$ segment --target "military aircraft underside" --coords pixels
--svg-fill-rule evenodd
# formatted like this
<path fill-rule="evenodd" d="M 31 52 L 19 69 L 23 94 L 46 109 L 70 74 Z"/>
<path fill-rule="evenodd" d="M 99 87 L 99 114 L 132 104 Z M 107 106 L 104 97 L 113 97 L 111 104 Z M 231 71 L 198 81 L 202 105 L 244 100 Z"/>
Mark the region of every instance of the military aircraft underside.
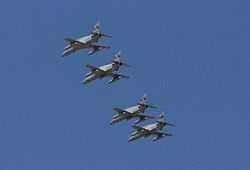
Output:
<path fill-rule="evenodd" d="M 106 34 L 101 33 L 100 28 L 100 24 L 98 21 L 98 23 L 94 25 L 93 29 L 90 34 L 76 39 L 68 38 L 64 38 L 65 42 L 69 44 L 64 48 L 63 54 L 62 56 L 64 57 L 69 55 L 81 49 L 89 49 L 91 50 L 87 53 L 90 55 L 94 54 L 97 52 L 102 50 L 103 49 L 107 49 L 111 47 L 109 46 L 95 44 L 101 39 L 107 37 L 107 38 L 111 38 L 111 36 Z"/>
<path fill-rule="evenodd" d="M 147 98 L 146 94 L 141 97 L 137 103 L 129 107 L 122 108 L 118 107 L 114 107 L 113 110 L 116 113 L 111 117 L 110 125 L 114 125 L 123 122 L 127 122 L 131 120 L 134 120 L 132 127 L 135 130 L 128 136 L 128 142 L 131 142 L 141 138 L 153 137 L 153 141 L 157 141 L 162 138 L 172 136 L 172 134 L 161 130 L 165 127 L 174 127 L 175 125 L 167 122 L 165 119 L 165 115 L 163 112 L 158 116 L 146 113 L 144 113 L 151 109 L 158 109 L 158 107 L 147 102 Z M 62 55 L 62 57 L 68 56 L 78 51 L 85 49 L 89 50 L 87 55 L 92 55 L 105 49 L 109 49 L 111 46 L 97 44 L 102 38 L 111 38 L 111 36 L 106 34 L 102 33 L 100 27 L 100 22 L 97 22 L 93 27 L 91 32 L 88 34 L 79 38 L 74 39 L 72 38 L 64 38 L 64 40 L 67 44 L 64 48 Z M 127 79 L 131 77 L 121 74 L 119 71 L 122 66 L 128 67 L 131 66 L 122 61 L 121 51 L 118 51 L 114 56 L 111 63 L 99 66 L 97 66 L 90 64 L 85 65 L 89 72 L 85 73 L 84 78 L 81 82 L 83 84 L 89 84 L 94 81 L 99 79 L 110 78 L 106 83 L 108 84 L 112 84 L 117 81 L 123 79 Z M 153 123 L 146 123 L 146 121 L 153 121 Z M 141 125 L 142 123 L 146 124 Z"/>

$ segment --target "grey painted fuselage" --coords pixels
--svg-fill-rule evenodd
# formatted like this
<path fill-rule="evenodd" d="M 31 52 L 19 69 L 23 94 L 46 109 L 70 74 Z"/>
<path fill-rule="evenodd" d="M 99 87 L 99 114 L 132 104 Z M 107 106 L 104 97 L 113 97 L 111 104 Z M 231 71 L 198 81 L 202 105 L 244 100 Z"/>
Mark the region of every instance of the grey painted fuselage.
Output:
<path fill-rule="evenodd" d="M 130 142 L 138 139 L 144 137 L 148 137 L 155 134 L 153 133 L 161 130 L 163 130 L 161 129 L 165 126 L 164 125 L 157 123 L 152 123 L 154 124 L 150 124 L 143 127 L 143 129 L 146 129 L 144 130 L 137 130 L 131 133 L 129 138 L 128 141 Z"/>
<path fill-rule="evenodd" d="M 85 84 L 97 79 L 101 79 L 108 76 L 112 76 L 111 75 L 114 71 L 118 71 L 119 70 L 119 66 L 117 64 L 113 63 L 109 64 L 99 67 L 100 70 L 97 69 L 97 70 L 90 72 L 89 72 L 85 75 L 85 79 L 83 81 L 84 85 Z"/>
<path fill-rule="evenodd" d="M 82 42 L 80 43 L 72 43 L 68 45 L 64 48 L 64 52 L 63 55 L 65 55 L 65 56 L 70 54 L 78 50 L 87 48 L 91 48 L 91 45 L 94 43 L 98 42 L 99 38 L 100 38 L 98 34 L 92 34 L 92 33 L 89 35 L 81 37 L 76 40 L 77 41 Z"/>
<path fill-rule="evenodd" d="M 142 105 L 138 104 L 138 105 L 130 107 L 126 109 L 123 110 L 125 111 L 117 114 L 116 114 L 113 116 L 111 121 L 110 124 L 114 124 L 120 122 L 124 120 L 129 120 L 136 117 L 137 114 L 144 112 L 146 108 Z"/>

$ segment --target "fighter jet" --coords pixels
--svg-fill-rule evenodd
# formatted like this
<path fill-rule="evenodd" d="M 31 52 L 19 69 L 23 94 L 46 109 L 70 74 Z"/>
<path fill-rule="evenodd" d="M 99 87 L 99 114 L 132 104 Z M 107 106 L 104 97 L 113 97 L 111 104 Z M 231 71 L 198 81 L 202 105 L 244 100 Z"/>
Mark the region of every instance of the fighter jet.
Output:
<path fill-rule="evenodd" d="M 135 131 L 131 133 L 128 139 L 128 142 L 130 142 L 138 139 L 143 137 L 145 138 L 151 136 L 156 136 L 153 139 L 153 141 L 156 141 L 163 138 L 168 136 L 172 136 L 172 134 L 160 131 L 167 125 L 168 126 L 174 126 L 176 125 L 166 122 L 164 117 L 164 113 L 162 112 L 159 117 L 156 123 L 146 125 L 146 126 L 141 127 L 137 125 L 135 125 L 131 126 L 135 129 Z"/>
<path fill-rule="evenodd" d="M 112 63 L 98 67 L 93 66 L 89 64 L 86 65 L 86 67 L 92 70 L 85 75 L 85 79 L 81 82 L 84 84 L 86 84 L 92 81 L 97 79 L 101 79 L 105 77 L 112 77 L 112 79 L 107 82 L 109 84 L 117 81 L 118 80 L 125 78 L 128 79 L 129 77 L 130 76 L 121 75 L 123 74 L 116 73 L 120 68 L 122 66 L 127 66 L 127 67 L 131 66 L 121 61 L 121 51 L 120 51 L 116 54 L 115 54 L 114 58 L 112 62 Z"/>
<path fill-rule="evenodd" d="M 112 36 L 105 34 L 101 33 L 100 28 L 100 23 L 98 22 L 94 25 L 93 29 L 89 35 L 84 36 L 77 39 L 67 38 L 64 39 L 67 44 L 68 42 L 68 45 L 64 48 L 63 57 L 67 56 L 78 50 L 83 49 L 92 49 L 87 53 L 90 55 L 91 55 L 101 50 L 106 48 L 110 48 L 110 46 L 106 46 L 94 44 L 99 41 L 100 38 L 106 37 L 110 38 Z"/>
<path fill-rule="evenodd" d="M 116 123 L 120 122 L 124 120 L 129 120 L 133 118 L 136 118 L 135 124 L 137 124 L 144 121 L 148 119 L 152 119 L 156 117 L 154 116 L 153 116 L 142 114 L 140 113 L 144 113 L 147 108 L 159 108 L 156 106 L 152 106 L 154 105 L 147 104 L 147 96 L 145 95 L 142 97 L 141 97 L 137 105 L 127 108 L 128 109 L 113 108 L 114 111 L 118 113 L 112 117 L 112 119 L 110 123 L 112 125 Z"/>

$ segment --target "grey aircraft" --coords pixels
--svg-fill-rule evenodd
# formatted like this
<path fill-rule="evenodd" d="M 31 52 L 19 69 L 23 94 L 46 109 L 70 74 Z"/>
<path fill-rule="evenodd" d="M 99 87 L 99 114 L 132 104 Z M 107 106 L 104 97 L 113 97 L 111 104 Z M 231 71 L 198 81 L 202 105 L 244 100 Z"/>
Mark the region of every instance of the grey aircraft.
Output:
<path fill-rule="evenodd" d="M 127 67 L 131 66 L 121 61 L 121 53 L 120 51 L 116 54 L 115 54 L 114 58 L 112 62 L 113 63 L 108 64 L 98 67 L 93 66 L 89 64 L 86 65 L 86 67 L 92 70 L 85 75 L 85 79 L 81 82 L 84 84 L 86 84 L 92 81 L 97 79 L 101 79 L 105 77 L 112 77 L 112 79 L 107 82 L 109 84 L 121 79 L 125 78 L 127 79 L 130 77 L 117 73 L 121 66 L 127 66 Z"/>
<path fill-rule="evenodd" d="M 100 28 L 100 23 L 98 22 L 94 25 L 93 29 L 89 35 L 84 36 L 77 39 L 67 38 L 64 39 L 67 44 L 68 42 L 68 45 L 64 48 L 63 57 L 67 56 L 81 49 L 92 49 L 87 53 L 90 55 L 91 55 L 101 50 L 106 48 L 110 48 L 110 46 L 106 46 L 94 44 L 98 42 L 100 38 L 106 37 L 110 38 L 112 36 L 105 34 L 101 33 Z"/>
<path fill-rule="evenodd" d="M 167 125 L 168 126 L 172 126 L 174 127 L 176 125 L 166 122 L 164 117 L 164 113 L 162 112 L 159 117 L 156 123 L 146 125 L 142 127 L 138 126 L 139 125 L 135 125 L 131 126 L 135 129 L 135 131 L 131 133 L 128 139 L 128 142 L 130 142 L 138 139 L 143 137 L 145 138 L 150 136 L 154 136 L 153 141 L 156 141 L 163 138 L 168 136 L 172 136 L 172 134 L 160 131 Z"/>
<path fill-rule="evenodd" d="M 129 120 L 133 118 L 136 118 L 135 124 L 137 124 L 144 121 L 148 119 L 152 119 L 156 117 L 154 116 L 153 116 L 142 114 L 140 113 L 144 113 L 148 108 L 159 108 L 156 106 L 152 106 L 154 105 L 147 104 L 147 96 L 145 95 L 142 97 L 141 97 L 137 105 L 127 108 L 128 109 L 113 108 L 114 111 L 118 113 L 112 117 L 112 119 L 110 123 L 112 125 L 116 123 L 120 122 L 124 120 Z"/>

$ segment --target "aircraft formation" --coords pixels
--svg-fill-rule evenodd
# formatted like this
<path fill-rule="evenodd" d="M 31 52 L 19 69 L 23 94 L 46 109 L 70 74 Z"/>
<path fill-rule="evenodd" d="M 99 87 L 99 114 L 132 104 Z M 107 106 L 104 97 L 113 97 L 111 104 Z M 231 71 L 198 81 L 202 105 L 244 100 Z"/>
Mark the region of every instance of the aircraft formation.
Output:
<path fill-rule="evenodd" d="M 164 132 L 161 130 L 165 127 L 171 126 L 174 127 L 175 125 L 166 121 L 165 114 L 166 113 L 162 112 L 157 116 L 153 116 L 149 114 L 143 114 L 149 109 L 158 109 L 158 107 L 147 103 L 147 97 L 145 93 L 139 100 L 139 102 L 135 105 L 124 109 L 119 107 L 114 107 L 113 110 L 116 113 L 111 117 L 110 125 L 119 124 L 117 123 L 127 121 L 133 119 L 137 119 L 131 127 L 135 130 L 128 136 L 128 142 L 131 142 L 140 138 L 144 138 L 154 136 L 152 141 L 156 141 L 165 137 L 172 136 L 171 133 Z M 93 27 L 92 31 L 87 35 L 76 39 L 70 38 L 64 38 L 64 40 L 67 44 L 63 52 L 62 57 L 66 57 L 82 49 L 89 49 L 88 55 L 92 55 L 102 50 L 111 48 L 110 46 L 102 45 L 97 44 L 100 39 L 105 38 L 110 38 L 113 36 L 106 34 L 102 33 L 100 27 L 100 22 L 97 22 Z M 84 78 L 82 81 L 83 84 L 87 84 L 93 81 L 98 79 L 102 79 L 105 77 L 111 77 L 111 79 L 106 83 L 110 84 L 122 79 L 128 79 L 129 77 L 128 75 L 124 75 L 118 72 L 121 66 L 130 67 L 130 65 L 122 61 L 121 51 L 118 51 L 114 56 L 110 64 L 106 64 L 101 66 L 95 66 L 91 64 L 86 64 L 86 66 L 90 71 L 86 73 Z M 155 123 L 149 123 L 145 125 L 141 126 L 139 124 L 147 120 L 151 120 Z"/>

